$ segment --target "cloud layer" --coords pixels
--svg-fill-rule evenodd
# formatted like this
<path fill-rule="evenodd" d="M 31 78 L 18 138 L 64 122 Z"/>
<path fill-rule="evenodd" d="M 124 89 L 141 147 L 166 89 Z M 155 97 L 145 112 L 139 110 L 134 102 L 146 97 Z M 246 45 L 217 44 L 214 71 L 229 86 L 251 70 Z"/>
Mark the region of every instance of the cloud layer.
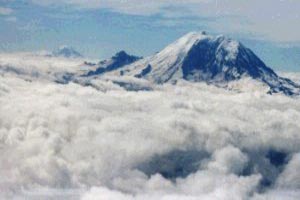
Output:
<path fill-rule="evenodd" d="M 128 199 L 250 199 L 258 200 L 265 199 L 298 199 L 300 192 L 299 162 L 300 154 L 300 100 L 278 95 L 271 96 L 258 91 L 239 93 L 201 84 L 181 82 L 176 85 L 153 86 L 154 90 L 148 91 L 129 92 L 107 80 L 96 80 L 94 87 L 85 87 L 74 83 L 63 85 L 37 80 L 29 81 L 11 73 L 2 73 L 0 80 L 0 187 L 2 198 L 18 197 L 32 199 L 51 198 L 60 199 Z"/>
<path fill-rule="evenodd" d="M 42 1 L 32 0 L 33 3 L 46 6 L 53 5 L 70 5 L 77 8 L 92 9 L 97 9 L 102 8 L 111 10 L 117 12 L 134 15 L 153 15 L 157 14 L 163 16 L 166 21 L 162 21 L 162 24 L 172 19 L 173 23 L 182 17 L 191 17 L 193 24 L 198 17 L 208 18 L 207 22 L 200 18 L 198 24 L 208 24 L 209 27 L 218 32 L 229 33 L 237 33 L 251 35 L 257 38 L 262 38 L 274 41 L 285 42 L 300 42 L 299 34 L 300 36 L 299 22 L 300 16 L 298 11 L 300 7 L 300 2 L 292 0 L 266 0 L 262 1 L 258 0 L 249 1 L 231 0 L 189 0 L 185 1 L 177 0 L 162 0 L 158 1 L 154 0 L 147 1 L 135 0 L 92 0 L 87 4 L 82 0 L 66 0 L 58 2 L 53 0 L 48 0 Z M 185 19 L 187 23 L 190 21 Z"/>

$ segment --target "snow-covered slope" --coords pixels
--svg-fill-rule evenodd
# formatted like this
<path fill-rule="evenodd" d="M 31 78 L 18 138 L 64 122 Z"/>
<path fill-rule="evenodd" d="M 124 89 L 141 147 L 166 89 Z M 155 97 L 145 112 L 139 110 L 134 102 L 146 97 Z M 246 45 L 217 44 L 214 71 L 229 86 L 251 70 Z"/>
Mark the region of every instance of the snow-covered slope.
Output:
<path fill-rule="evenodd" d="M 279 77 L 272 69 L 268 67 L 249 49 L 239 42 L 223 36 L 216 37 L 208 35 L 204 32 L 193 32 L 187 34 L 164 49 L 153 56 L 143 59 L 111 73 L 117 75 L 128 75 L 140 78 L 145 78 L 156 83 L 175 82 L 180 79 L 196 82 L 204 82 L 217 85 L 226 85 L 230 82 L 240 80 L 244 78 L 250 78 L 263 83 L 269 87 L 269 92 L 272 93 L 282 92 L 289 95 L 300 93 L 300 86 L 288 79 Z"/>
<path fill-rule="evenodd" d="M 210 36 L 202 34 L 194 33 L 189 33 L 175 42 L 165 48 L 165 49 L 153 56 L 146 58 L 134 63 L 128 67 L 126 66 L 125 70 L 121 69 L 118 73 L 122 75 L 126 74 L 131 75 L 147 78 L 155 82 L 159 83 L 163 83 L 169 81 L 170 79 L 174 79 L 182 77 L 182 72 L 181 67 L 184 60 L 187 54 L 194 44 L 198 41 L 206 38 Z"/>

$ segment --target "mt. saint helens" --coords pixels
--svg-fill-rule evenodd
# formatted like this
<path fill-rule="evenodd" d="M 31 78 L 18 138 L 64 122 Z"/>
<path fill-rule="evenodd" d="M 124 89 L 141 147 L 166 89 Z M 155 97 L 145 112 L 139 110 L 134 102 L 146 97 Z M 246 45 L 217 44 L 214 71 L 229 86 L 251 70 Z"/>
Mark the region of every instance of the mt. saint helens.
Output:
<path fill-rule="evenodd" d="M 288 95 L 300 94 L 300 86 L 288 79 L 280 77 L 249 49 L 239 42 L 223 36 L 215 36 L 208 35 L 204 32 L 191 32 L 171 44 L 161 51 L 154 55 L 143 59 L 139 59 L 131 64 L 126 65 L 109 70 L 103 70 L 106 74 L 122 76 L 124 75 L 147 79 L 152 82 L 160 84 L 169 82 L 173 83 L 180 79 L 195 82 L 205 82 L 209 84 L 222 85 L 245 78 L 249 78 L 259 82 L 269 87 L 269 93 L 276 93 L 281 92 Z"/>
<path fill-rule="evenodd" d="M 83 56 L 77 51 L 73 48 L 71 47 L 66 46 L 62 46 L 57 49 L 58 50 L 53 51 L 52 56 L 58 57 L 73 58 L 82 58 Z"/>

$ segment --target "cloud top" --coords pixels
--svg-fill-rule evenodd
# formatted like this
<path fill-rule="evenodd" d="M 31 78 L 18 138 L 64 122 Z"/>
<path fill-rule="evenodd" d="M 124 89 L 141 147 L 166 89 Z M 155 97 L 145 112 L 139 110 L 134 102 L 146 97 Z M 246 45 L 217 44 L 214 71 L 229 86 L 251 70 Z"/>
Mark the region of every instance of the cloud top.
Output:
<path fill-rule="evenodd" d="M 98 79 L 96 84 L 101 86 L 101 90 L 73 83 L 66 85 L 57 84 L 50 81 L 45 82 L 38 79 L 31 81 L 25 80 L 17 74 L 3 73 L 0 80 L 0 178 L 1 194 L 3 198 L 21 197 L 30 199 L 51 197 L 56 199 L 81 198 L 85 200 L 98 199 L 249 199 L 255 200 L 273 198 L 295 199 L 300 192 L 299 179 L 300 125 L 300 99 L 277 95 L 272 96 L 259 92 L 238 93 L 199 83 L 180 82 L 176 85 L 154 86 L 152 91 L 128 91 L 115 85 L 108 79 Z M 169 170 L 173 170 L 172 176 L 168 175 Z M 146 168 L 151 170 L 148 174 Z"/>

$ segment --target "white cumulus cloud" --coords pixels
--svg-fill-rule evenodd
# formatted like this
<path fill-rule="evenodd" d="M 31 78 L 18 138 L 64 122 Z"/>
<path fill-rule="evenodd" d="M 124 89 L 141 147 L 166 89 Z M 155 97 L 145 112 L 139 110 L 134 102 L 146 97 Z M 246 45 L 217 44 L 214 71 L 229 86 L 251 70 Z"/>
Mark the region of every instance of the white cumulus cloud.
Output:
<path fill-rule="evenodd" d="M 31 75 L 26 74 L 26 78 L 18 73 L 2 73 L 0 77 L 0 197 L 4 199 L 18 198 L 29 199 L 82 199 L 86 200 L 101 199 L 109 200 L 136 199 L 144 200 L 165 199 L 225 199 L 229 200 L 278 198 L 295 199 L 300 192 L 299 184 L 300 120 L 300 98 L 292 98 L 281 95 L 268 95 L 263 92 L 250 91 L 246 93 L 230 91 L 199 83 L 180 82 L 176 85 L 155 86 L 149 91 L 128 91 L 114 84 L 109 79 L 97 79 L 95 83 L 99 88 L 72 83 L 68 84 L 58 84 L 49 79 L 45 82 L 43 77 L 27 80 Z M 23 69 L 31 63 L 35 70 L 43 74 L 49 66 L 59 71 L 60 65 L 57 60 L 41 59 L 25 61 L 26 65 L 18 65 L 19 60 L 11 58 L 5 61 L 16 69 Z M 68 66 L 72 68 L 78 66 L 71 61 Z"/>

